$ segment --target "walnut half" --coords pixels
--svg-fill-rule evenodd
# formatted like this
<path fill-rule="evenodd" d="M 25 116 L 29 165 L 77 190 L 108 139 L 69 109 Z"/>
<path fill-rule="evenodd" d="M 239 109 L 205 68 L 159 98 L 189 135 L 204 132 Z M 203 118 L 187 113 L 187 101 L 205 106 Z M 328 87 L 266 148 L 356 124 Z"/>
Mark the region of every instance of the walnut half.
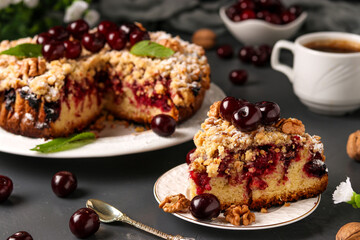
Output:
<path fill-rule="evenodd" d="M 360 161 L 360 130 L 359 130 L 355 132 L 349 135 L 349 136 L 346 149 L 349 157 L 357 161 Z"/>
<path fill-rule="evenodd" d="M 186 212 L 189 210 L 190 202 L 183 194 L 179 194 L 175 195 L 168 196 L 159 204 L 159 208 L 161 208 L 166 212 L 170 213 L 179 212 Z"/>
<path fill-rule="evenodd" d="M 297 119 L 293 118 L 290 118 L 286 119 L 281 119 L 277 122 L 275 126 L 279 128 L 283 133 L 288 134 L 292 134 L 303 135 L 305 132 L 305 127 L 301 121 Z"/>
<path fill-rule="evenodd" d="M 232 205 L 228 208 L 227 208 L 224 214 L 226 221 L 227 221 L 236 226 L 245 225 L 245 226 L 249 225 L 253 222 L 255 222 L 255 214 L 251 212 L 250 211 L 247 205 Z"/>
<path fill-rule="evenodd" d="M 350 222 L 341 227 L 336 235 L 336 240 L 356 240 L 360 239 L 360 222 Z"/>

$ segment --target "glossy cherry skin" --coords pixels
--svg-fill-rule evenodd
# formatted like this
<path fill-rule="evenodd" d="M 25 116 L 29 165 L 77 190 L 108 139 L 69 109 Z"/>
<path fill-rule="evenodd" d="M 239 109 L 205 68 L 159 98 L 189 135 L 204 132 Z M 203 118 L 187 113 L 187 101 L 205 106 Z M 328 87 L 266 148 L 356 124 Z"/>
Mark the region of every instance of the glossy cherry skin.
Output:
<path fill-rule="evenodd" d="M 186 162 L 188 165 L 191 164 L 192 160 L 191 162 L 191 155 L 195 152 L 196 148 L 195 148 L 191 150 L 187 153 L 186 158 Z"/>
<path fill-rule="evenodd" d="M 237 99 L 233 97 L 225 97 L 220 104 L 220 116 L 224 119 L 230 122 L 231 122 L 232 117 L 233 113 L 242 107 L 242 102 Z"/>
<path fill-rule="evenodd" d="M 117 30 L 113 30 L 115 31 L 110 31 L 107 35 L 107 42 L 110 46 L 113 49 L 117 50 L 121 50 L 126 46 L 127 38 L 125 34 L 121 31 Z"/>
<path fill-rule="evenodd" d="M 207 193 L 203 193 L 194 197 L 191 201 L 190 207 L 190 211 L 193 216 L 198 219 L 203 220 L 210 220 L 219 216 L 221 209 L 220 207 L 220 203 L 218 199 L 215 195 Z"/>
<path fill-rule="evenodd" d="M 82 47 L 80 42 L 76 40 L 73 41 L 67 40 L 65 42 L 64 40 L 65 53 L 65 57 L 69 59 L 75 59 L 79 57 L 81 55 Z"/>
<path fill-rule="evenodd" d="M 241 20 L 254 19 L 256 18 L 256 15 L 254 11 L 249 9 L 245 9 L 245 10 L 241 12 L 240 16 Z"/>
<path fill-rule="evenodd" d="M 53 39 L 59 41 L 63 41 L 69 38 L 69 32 L 62 26 L 54 26 L 48 30 L 48 32 Z"/>
<path fill-rule="evenodd" d="M 245 70 L 232 70 L 229 75 L 229 80 L 230 78 L 231 82 L 237 85 L 241 85 L 247 82 L 248 76 L 247 71 Z"/>
<path fill-rule="evenodd" d="M 243 10 L 247 9 L 251 9 L 251 10 L 255 9 L 255 5 L 254 1 L 250 0 L 242 0 L 237 3 L 237 8 Z"/>
<path fill-rule="evenodd" d="M 42 50 L 42 54 L 44 58 L 48 61 L 51 61 L 59 59 L 63 57 L 64 57 L 65 51 L 65 47 L 62 41 L 51 41 L 51 42 L 43 45 Z"/>
<path fill-rule="evenodd" d="M 67 27 L 67 31 L 76 39 L 81 40 L 82 36 L 89 31 L 89 26 L 87 22 L 82 19 L 81 19 L 74 21 L 68 24 Z"/>
<path fill-rule="evenodd" d="M 39 44 L 43 45 L 48 43 L 52 41 L 53 40 L 49 33 L 45 32 L 38 34 L 36 43 Z"/>
<path fill-rule="evenodd" d="M 157 135 L 165 137 L 168 136 L 172 135 L 175 131 L 176 127 L 176 123 L 175 119 L 168 115 L 164 114 L 160 114 L 153 117 L 153 118 L 151 122 L 151 127 L 152 129 Z"/>
<path fill-rule="evenodd" d="M 251 63 L 252 56 L 256 54 L 255 49 L 251 46 L 245 46 L 241 48 L 239 52 L 238 56 L 241 61 L 249 63 L 250 61 Z"/>
<path fill-rule="evenodd" d="M 231 6 L 226 9 L 225 12 L 229 19 L 233 20 L 234 22 L 234 17 L 240 13 L 239 9 L 238 8 L 237 4 L 235 4 Z M 240 18 L 239 19 L 240 21 Z"/>
<path fill-rule="evenodd" d="M 268 125 L 272 124 L 278 121 L 280 117 L 280 109 L 279 105 L 273 102 L 266 101 L 256 102 L 255 104 L 260 110 L 262 114 L 262 123 Z"/>
<path fill-rule="evenodd" d="M 261 10 L 263 11 L 258 11 L 256 14 L 256 18 L 258 19 L 265 20 L 266 17 L 270 15 L 270 12 L 265 10 Z"/>
<path fill-rule="evenodd" d="M 14 233 L 14 234 L 7 238 L 7 240 L 33 240 L 32 236 L 27 232 L 25 231 L 21 231 Z"/>
<path fill-rule="evenodd" d="M 258 48 L 258 52 L 259 51 L 265 52 L 268 56 L 268 58 L 270 58 L 272 51 L 272 47 L 266 44 L 262 44 L 264 45 L 260 45 Z"/>
<path fill-rule="evenodd" d="M 241 131 L 242 131 L 246 132 L 255 130 L 257 128 L 261 121 L 262 115 L 260 109 L 254 105 L 250 103 L 248 103 L 242 107 L 237 111 L 235 111 L 232 117 L 232 123 L 235 127 Z"/>
<path fill-rule="evenodd" d="M 289 12 L 291 11 L 284 11 L 281 15 L 281 19 L 283 24 L 286 24 L 291 22 L 295 20 L 296 19 L 296 15 L 292 13 Z"/>
<path fill-rule="evenodd" d="M 130 45 L 132 46 L 138 42 L 141 41 L 146 40 L 150 40 L 150 36 L 149 36 L 148 32 L 140 30 L 141 29 L 136 28 L 130 33 L 129 37 Z"/>
<path fill-rule="evenodd" d="M 217 48 L 217 54 L 220 58 L 227 59 L 232 58 L 233 56 L 233 49 L 231 45 L 227 44 L 220 46 Z"/>
<path fill-rule="evenodd" d="M 82 38 L 82 42 L 81 42 L 84 47 L 91 52 L 95 52 L 93 53 L 100 51 L 104 46 L 106 41 L 105 37 L 101 34 L 97 32 L 93 33 L 85 33 Z"/>
<path fill-rule="evenodd" d="M 269 56 L 267 52 L 263 51 L 257 50 L 255 54 L 252 56 L 251 61 L 253 65 L 258 66 L 262 66 L 266 65 L 267 61 L 268 63 L 269 57 Z"/>
<path fill-rule="evenodd" d="M 0 175 L 0 202 L 3 202 L 8 199 L 11 194 L 13 190 L 13 184 L 12 180 L 8 177 L 6 176 Z"/>
<path fill-rule="evenodd" d="M 98 216 L 95 211 L 89 208 L 82 208 L 78 210 L 71 216 L 69 223 L 69 227 L 71 231 L 76 237 L 81 238 L 86 238 L 92 235 L 97 232 L 100 226 L 100 221 Z"/>
<path fill-rule="evenodd" d="M 134 23 L 124 23 L 120 25 L 119 30 L 123 32 L 127 37 L 129 40 L 129 36 L 131 32 L 138 28 Z"/>
<path fill-rule="evenodd" d="M 265 16 L 265 21 L 269 22 L 270 23 L 278 25 L 282 23 L 280 16 L 276 15 L 278 14 L 271 13 L 267 16 Z"/>
<path fill-rule="evenodd" d="M 67 171 L 60 171 L 55 174 L 52 178 L 51 182 L 51 186 L 54 193 L 59 197 L 65 197 L 69 195 L 75 191 L 77 187 L 77 180 L 76 176 L 72 173 Z"/>
<path fill-rule="evenodd" d="M 100 22 L 97 28 L 98 28 L 98 32 L 99 32 L 105 36 L 106 37 L 109 32 L 112 31 L 118 30 L 118 28 L 116 24 L 116 23 L 109 21 L 105 20 L 105 21 Z"/>

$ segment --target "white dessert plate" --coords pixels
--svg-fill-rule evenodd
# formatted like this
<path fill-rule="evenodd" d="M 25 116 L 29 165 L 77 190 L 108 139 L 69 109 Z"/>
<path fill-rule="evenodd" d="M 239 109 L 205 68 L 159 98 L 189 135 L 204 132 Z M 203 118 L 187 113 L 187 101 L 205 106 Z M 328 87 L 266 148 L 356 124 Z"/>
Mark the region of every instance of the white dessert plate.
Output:
<path fill-rule="evenodd" d="M 222 100 L 225 96 L 224 92 L 215 84 L 211 84 L 210 88 L 206 93 L 203 104 L 196 114 L 186 121 L 177 126 L 175 133 L 169 137 L 160 137 L 150 130 L 139 132 L 135 132 L 135 127 L 131 125 L 127 127 L 119 124 L 113 124 L 107 123 L 105 128 L 100 132 L 100 136 L 95 142 L 79 148 L 61 152 L 48 154 L 44 154 L 29 150 L 39 144 L 46 142 L 44 139 L 34 139 L 13 134 L 6 131 L 0 128 L 0 151 L 15 154 L 34 157 L 57 158 L 73 158 L 96 157 L 100 157 L 122 155 L 150 151 L 165 148 L 186 142 L 192 139 L 196 132 L 200 129 L 200 125 L 204 120 L 211 104 L 216 101 Z"/>
<path fill-rule="evenodd" d="M 256 221 L 250 225 L 246 226 L 235 226 L 225 221 L 225 218 L 221 212 L 219 217 L 210 221 L 204 221 L 196 219 L 189 213 L 174 213 L 173 215 L 189 222 L 209 227 L 230 230 L 256 230 L 274 228 L 294 223 L 310 215 L 318 206 L 320 202 L 321 196 L 293 202 L 288 207 L 282 206 L 269 208 L 267 213 L 254 212 L 255 214 Z M 186 164 L 182 164 L 164 173 L 156 182 L 154 186 L 154 196 L 159 203 L 167 197 L 165 196 L 182 193 L 189 198 L 188 187 L 188 177 L 187 166 Z"/>

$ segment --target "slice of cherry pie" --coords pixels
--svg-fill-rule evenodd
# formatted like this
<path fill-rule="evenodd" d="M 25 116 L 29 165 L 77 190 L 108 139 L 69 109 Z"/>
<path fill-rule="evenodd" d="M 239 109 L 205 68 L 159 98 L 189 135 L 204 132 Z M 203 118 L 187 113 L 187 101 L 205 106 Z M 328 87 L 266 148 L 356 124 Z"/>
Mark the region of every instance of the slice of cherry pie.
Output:
<path fill-rule="evenodd" d="M 281 204 L 290 201 L 317 196 L 326 189 L 328 181 L 327 169 L 324 163 L 323 145 L 318 136 L 311 136 L 305 132 L 305 128 L 301 121 L 293 118 L 285 119 L 279 119 L 280 110 L 275 103 L 261 102 L 255 105 L 249 103 L 243 100 L 230 99 L 233 103 L 229 105 L 229 97 L 220 102 L 216 102 L 211 107 L 207 118 L 194 138 L 196 149 L 189 157 L 189 176 L 191 197 L 203 193 L 211 193 L 219 198 L 223 210 L 233 204 L 247 205 L 252 209 L 259 209 Z M 240 121 L 245 122 L 242 126 Z"/>

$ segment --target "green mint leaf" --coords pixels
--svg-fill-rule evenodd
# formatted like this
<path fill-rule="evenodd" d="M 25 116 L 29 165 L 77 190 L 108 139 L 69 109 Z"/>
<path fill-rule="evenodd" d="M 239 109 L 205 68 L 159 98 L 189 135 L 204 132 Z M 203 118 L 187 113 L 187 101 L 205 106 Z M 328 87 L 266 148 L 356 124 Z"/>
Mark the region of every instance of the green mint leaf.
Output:
<path fill-rule="evenodd" d="M 173 50 L 162 45 L 148 40 L 144 40 L 139 42 L 138 42 L 130 49 L 130 53 L 135 54 L 133 55 L 148 57 L 163 58 L 167 58 L 174 54 Z"/>
<path fill-rule="evenodd" d="M 39 44 L 23 43 L 25 44 L 20 44 L 16 46 L 1 52 L 0 53 L 1 54 L 10 55 L 18 57 L 37 57 L 42 56 L 42 51 L 41 53 L 42 47 L 43 46 Z"/>
<path fill-rule="evenodd" d="M 85 132 L 78 134 L 74 135 L 67 138 L 57 138 L 50 141 L 46 143 L 38 145 L 34 148 L 33 148 L 29 150 L 36 151 L 43 153 L 51 153 L 68 150 L 80 147 L 90 143 L 94 141 L 96 137 L 94 133 L 90 132 Z"/>

